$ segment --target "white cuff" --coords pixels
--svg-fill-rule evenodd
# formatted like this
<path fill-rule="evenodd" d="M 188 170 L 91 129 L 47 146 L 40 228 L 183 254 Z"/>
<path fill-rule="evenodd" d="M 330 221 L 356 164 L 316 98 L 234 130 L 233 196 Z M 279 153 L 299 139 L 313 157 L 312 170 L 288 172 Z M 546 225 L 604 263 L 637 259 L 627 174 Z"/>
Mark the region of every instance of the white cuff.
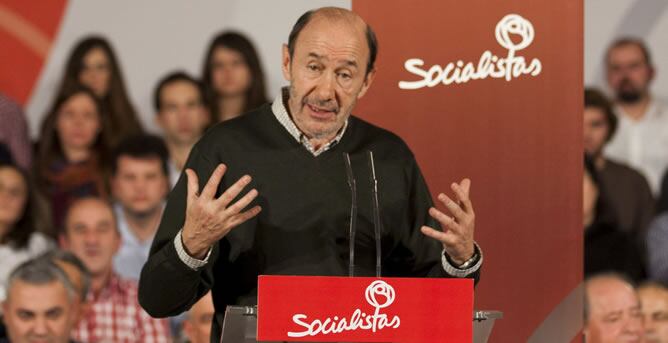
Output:
<path fill-rule="evenodd" d="M 186 251 L 182 241 L 182 233 L 183 229 L 181 229 L 176 236 L 174 240 L 174 244 L 175 248 L 180 260 L 190 268 L 194 270 L 198 270 L 207 264 L 212 251 L 210 247 L 204 259 L 200 260 L 189 255 Z"/>
<path fill-rule="evenodd" d="M 481 267 L 483 260 L 483 254 L 478 244 L 474 241 L 475 254 L 474 252 L 474 258 L 477 257 L 477 262 L 472 266 L 466 269 L 461 269 L 456 266 L 454 266 L 449 262 L 444 248 L 442 254 L 442 266 L 446 273 L 452 276 L 457 277 L 464 277 L 468 275 L 477 271 Z M 475 256 L 477 253 L 480 256 Z"/>

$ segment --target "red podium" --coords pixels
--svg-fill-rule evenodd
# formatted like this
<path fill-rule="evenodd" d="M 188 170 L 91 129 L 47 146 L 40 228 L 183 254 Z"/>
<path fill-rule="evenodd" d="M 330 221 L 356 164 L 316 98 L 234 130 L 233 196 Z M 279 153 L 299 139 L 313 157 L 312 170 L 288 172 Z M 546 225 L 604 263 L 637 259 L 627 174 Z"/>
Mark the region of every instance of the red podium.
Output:
<path fill-rule="evenodd" d="M 245 307 L 231 307 L 227 309 L 221 342 L 282 342 L 287 341 L 310 342 L 393 342 L 410 343 L 443 342 L 474 342 L 474 326 L 486 323 L 475 335 L 475 342 L 485 342 L 491 331 L 494 319 L 501 317 L 499 312 L 475 312 L 473 326 L 470 318 L 473 311 L 473 279 L 386 278 L 343 277 L 260 276 L 258 280 L 258 309 Z M 482 331 L 483 341 L 479 338 Z"/>

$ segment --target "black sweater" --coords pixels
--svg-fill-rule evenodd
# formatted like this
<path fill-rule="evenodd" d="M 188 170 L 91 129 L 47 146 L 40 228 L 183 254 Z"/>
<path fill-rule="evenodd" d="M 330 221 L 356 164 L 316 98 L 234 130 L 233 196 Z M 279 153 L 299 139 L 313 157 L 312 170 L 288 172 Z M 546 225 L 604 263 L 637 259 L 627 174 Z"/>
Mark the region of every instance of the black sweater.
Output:
<path fill-rule="evenodd" d="M 433 201 L 412 153 L 403 141 L 394 134 L 351 116 L 345 133 L 339 143 L 316 158 L 289 134 L 266 105 L 253 112 L 213 127 L 193 148 L 186 166 L 196 171 L 202 188 L 218 164 L 225 163 L 228 168 L 218 190 L 218 195 L 246 173 L 254 177 L 247 189 L 257 188 L 259 194 L 256 203 L 262 206 L 262 212 L 255 218 L 234 229 L 215 246 L 208 264 L 200 270 L 193 271 L 179 260 L 173 241 L 184 222 L 187 181 L 183 174 L 169 196 L 162 220 L 140 278 L 139 301 L 149 314 L 160 317 L 174 315 L 186 310 L 211 288 L 217 314 L 214 329 L 218 332 L 225 306 L 229 304 L 252 304 L 256 302 L 257 276 L 262 274 L 340 276 L 347 275 L 349 250 L 348 230 L 350 217 L 351 193 L 347 181 L 343 152 L 349 152 L 357 184 L 358 206 L 356 245 L 356 276 L 373 276 L 375 269 L 375 248 L 370 175 L 365 152 L 373 150 L 378 183 L 382 228 L 382 276 L 448 277 L 441 265 L 442 244 L 420 233 L 421 225 L 438 226 L 427 212 Z M 469 276 L 478 278 L 479 272 Z"/>

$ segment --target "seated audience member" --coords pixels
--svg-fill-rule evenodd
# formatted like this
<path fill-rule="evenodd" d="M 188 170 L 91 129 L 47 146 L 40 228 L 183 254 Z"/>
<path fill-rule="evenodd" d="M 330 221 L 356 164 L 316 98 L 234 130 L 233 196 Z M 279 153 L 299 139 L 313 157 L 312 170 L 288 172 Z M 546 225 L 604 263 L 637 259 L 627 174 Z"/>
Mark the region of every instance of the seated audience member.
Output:
<path fill-rule="evenodd" d="M 0 142 L 6 145 L 17 165 L 27 170 L 31 167 L 32 153 L 32 144 L 29 136 L 27 123 L 25 115 L 20 106 L 5 95 L 0 92 L 0 124 Z"/>
<path fill-rule="evenodd" d="M 170 188 L 167 161 L 167 149 L 163 141 L 158 136 L 142 135 L 128 138 L 120 143 L 114 152 L 112 159 L 112 174 L 111 185 L 118 228 L 121 234 L 121 247 L 114 257 L 114 268 L 123 277 L 137 281 L 148 256 L 152 241 L 158 227 L 161 218 L 165 200 Z"/>
<path fill-rule="evenodd" d="M 618 342 L 635 343 L 642 343 L 643 325 L 640 301 L 634 288 L 623 276 L 616 274 L 600 274 L 588 278 L 585 282 L 584 317 L 584 335 L 586 343 L 614 343 Z"/>
<path fill-rule="evenodd" d="M 170 182 L 172 188 L 176 183 L 192 148 L 202 135 L 210 122 L 210 117 L 205 106 L 203 89 L 201 83 L 182 71 L 167 75 L 159 82 L 154 93 L 154 104 L 156 112 L 156 121 L 163 131 L 166 144 L 169 152 Z"/>
<path fill-rule="evenodd" d="M 654 283 L 648 283 L 640 286 L 637 291 L 641 303 L 643 316 L 644 316 L 645 339 L 644 343 L 668 343 L 668 289 L 662 285 Z"/>
<path fill-rule="evenodd" d="M 211 292 L 208 292 L 193 305 L 187 313 L 187 318 L 183 323 L 183 331 L 189 343 L 206 343 L 210 342 L 211 334 L 211 327 L 213 318 L 215 311 L 211 294 Z"/>
<path fill-rule="evenodd" d="M 52 213 L 53 223 L 57 230 L 61 229 L 64 215 L 71 202 L 79 197 L 90 196 L 107 196 L 105 178 L 109 147 L 108 142 L 109 129 L 104 118 L 101 104 L 92 91 L 86 88 L 79 87 L 58 96 L 42 125 L 37 155 L 38 159 L 35 163 L 38 186 L 50 205 Z"/>
<path fill-rule="evenodd" d="M 3 305 L 3 318 L 7 331 L 9 340 L 0 342 L 12 342 L 16 343 L 29 342 L 39 342 L 62 343 L 70 342 L 70 335 L 78 315 L 76 305 L 77 293 L 64 271 L 50 261 L 38 258 L 25 262 L 12 272 L 9 278 L 7 298 Z"/>
<path fill-rule="evenodd" d="M 37 231 L 35 220 L 38 215 L 35 206 L 35 196 L 27 173 L 14 164 L 0 164 L 0 303 L 5 297 L 5 285 L 10 272 L 17 266 L 25 261 L 38 256 L 55 246 L 48 237 Z"/>
<path fill-rule="evenodd" d="M 240 33 L 227 31 L 219 34 L 210 42 L 203 66 L 202 78 L 207 96 L 207 101 L 210 107 L 210 112 L 213 123 L 231 119 L 258 107 L 262 105 L 268 101 L 266 94 L 264 73 L 257 52 L 250 40 Z"/>
<path fill-rule="evenodd" d="M 602 152 L 606 144 L 614 136 L 618 121 L 611 104 L 602 93 L 594 89 L 585 89 L 584 124 L 584 142 L 585 152 L 592 160 L 599 174 L 601 183 L 606 190 L 607 198 L 606 200 L 616 214 L 618 229 L 630 233 L 638 243 L 639 248 L 644 252 L 646 248 L 644 244 L 649 224 L 654 214 L 654 200 L 649 185 L 644 176 L 637 171 L 623 164 L 604 156 Z"/>
<path fill-rule="evenodd" d="M 126 90 L 120 65 L 111 45 L 105 38 L 96 36 L 89 36 L 83 38 L 77 43 L 67 61 L 60 89 L 66 91 L 82 85 L 91 89 L 101 100 L 104 106 L 110 128 L 109 142 L 113 147 L 124 138 L 144 132 L 141 123 L 134 108 L 131 103 Z"/>
<path fill-rule="evenodd" d="M 74 202 L 67 213 L 65 220 L 65 227 L 61 241 L 64 247 L 82 260 L 91 273 L 91 286 L 87 299 L 89 309 L 73 331 L 73 338 L 85 342 L 168 342 L 170 338 L 167 321 L 151 318 L 140 306 L 137 299 L 137 283 L 123 278 L 114 273 L 112 260 L 120 245 L 120 237 L 111 205 L 99 198 L 83 198 Z"/>
<path fill-rule="evenodd" d="M 585 158 L 585 171 L 583 175 L 583 222 L 585 229 L 584 256 L 584 270 L 585 276 L 593 275 L 602 272 L 616 271 L 625 275 L 636 281 L 644 279 L 645 275 L 645 270 L 642 259 L 636 244 L 633 243 L 628 234 L 617 229 L 614 213 L 606 202 L 605 190 L 602 186 L 596 170 L 590 159 Z"/>

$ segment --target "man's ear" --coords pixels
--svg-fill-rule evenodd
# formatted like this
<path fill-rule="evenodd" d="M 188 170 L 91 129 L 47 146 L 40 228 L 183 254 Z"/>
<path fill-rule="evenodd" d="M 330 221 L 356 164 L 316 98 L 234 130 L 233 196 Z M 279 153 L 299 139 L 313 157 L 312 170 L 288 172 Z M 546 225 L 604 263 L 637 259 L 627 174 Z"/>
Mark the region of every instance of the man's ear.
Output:
<path fill-rule="evenodd" d="M 284 79 L 289 82 L 291 81 L 291 57 L 288 48 L 287 44 L 283 44 L 282 53 L 282 71 Z"/>
<path fill-rule="evenodd" d="M 360 91 L 357 97 L 357 99 L 361 99 L 365 94 L 371 85 L 374 79 L 375 79 L 376 70 L 375 68 L 370 71 L 369 71 L 365 77 L 364 82 Z"/>

